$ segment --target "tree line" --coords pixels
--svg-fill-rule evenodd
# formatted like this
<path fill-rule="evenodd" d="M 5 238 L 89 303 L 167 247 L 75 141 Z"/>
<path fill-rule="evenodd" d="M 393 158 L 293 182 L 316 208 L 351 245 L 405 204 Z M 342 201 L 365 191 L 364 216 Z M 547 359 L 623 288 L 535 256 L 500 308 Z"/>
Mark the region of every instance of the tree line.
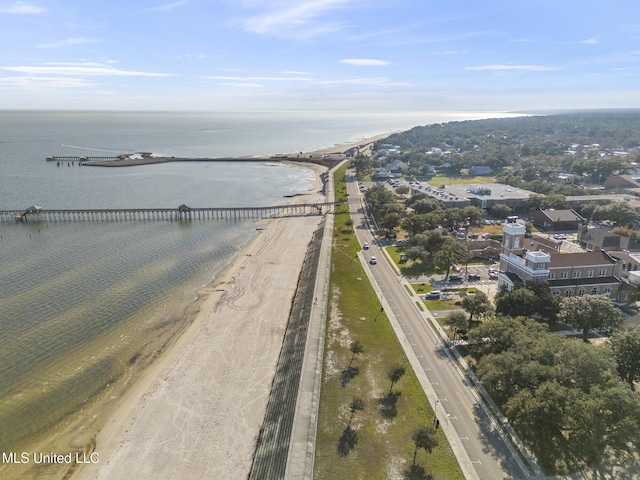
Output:
<path fill-rule="evenodd" d="M 626 174 L 634 168 L 633 162 L 640 160 L 640 111 L 593 112 L 454 122 L 415 127 L 405 132 L 398 133 L 376 142 L 374 149 L 377 153 L 373 159 L 359 158 L 353 164 L 363 171 L 382 166 L 398 158 L 409 166 L 408 176 L 423 176 L 427 174 L 426 165 L 435 166 L 442 175 L 457 175 L 474 165 L 490 166 L 498 182 L 546 195 L 552 193 L 567 195 L 601 194 L 600 190 L 584 189 L 585 185 L 602 184 L 607 177 L 613 174 Z M 559 171 L 575 175 L 575 180 L 567 183 L 556 178 Z M 388 153 L 383 149 L 390 144 L 400 146 L 400 153 Z M 615 149 L 626 149 L 625 155 L 612 155 Z M 442 155 L 430 152 L 435 147 L 448 153 Z"/>
<path fill-rule="evenodd" d="M 636 384 L 640 378 L 640 326 L 622 328 L 624 317 L 607 297 L 594 295 L 564 298 L 552 297 L 546 284 L 526 284 L 512 291 L 504 290 L 497 295 L 495 311 L 489 307 L 480 295 L 474 303 L 463 302 L 462 306 L 471 315 L 452 314 L 445 321 L 455 332 L 466 332 L 469 353 L 475 360 L 475 371 L 483 385 L 534 454 L 542 468 L 549 474 L 565 474 L 590 469 L 595 479 L 616 475 L 612 465 L 618 464 L 637 465 L 640 443 L 640 397 L 636 391 Z M 578 339 L 549 332 L 549 324 L 540 321 L 553 318 L 576 330 Z M 597 331 L 611 336 L 601 345 L 592 345 L 588 339 Z"/>

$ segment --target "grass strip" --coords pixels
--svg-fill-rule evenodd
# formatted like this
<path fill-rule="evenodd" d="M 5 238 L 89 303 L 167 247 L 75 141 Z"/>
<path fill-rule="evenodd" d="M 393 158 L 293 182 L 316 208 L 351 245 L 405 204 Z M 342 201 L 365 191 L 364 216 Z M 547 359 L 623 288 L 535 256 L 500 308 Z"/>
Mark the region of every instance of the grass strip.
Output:
<path fill-rule="evenodd" d="M 434 417 L 433 412 L 419 383 L 357 256 L 360 247 L 354 233 L 349 212 L 336 213 L 334 226 L 329 313 L 326 335 L 314 470 L 314 479 L 346 479 L 361 478 L 372 479 L 407 478 L 411 469 L 415 445 L 412 435 L 417 429 L 433 425 Z M 434 433 L 439 444 L 429 453 L 422 449 L 417 452 L 416 464 L 435 477 L 451 480 L 465 478 L 441 429 Z M 342 196 L 346 193 L 345 166 L 335 173 L 336 193 Z M 405 374 L 395 382 L 390 381 L 389 372 L 403 366 Z M 357 340 L 362 349 L 353 348 Z"/>

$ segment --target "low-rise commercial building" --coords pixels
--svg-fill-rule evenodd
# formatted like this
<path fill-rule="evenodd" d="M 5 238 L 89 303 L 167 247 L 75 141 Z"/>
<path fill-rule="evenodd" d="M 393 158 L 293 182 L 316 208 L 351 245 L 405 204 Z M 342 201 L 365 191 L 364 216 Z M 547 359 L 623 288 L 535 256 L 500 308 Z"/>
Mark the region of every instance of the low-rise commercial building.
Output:
<path fill-rule="evenodd" d="M 505 288 L 511 290 L 520 283 L 529 281 L 536 282 L 547 281 L 553 294 L 567 297 L 594 294 L 605 295 L 621 305 L 630 302 L 630 290 L 621 289 L 623 261 L 613 257 L 603 250 L 577 253 L 563 253 L 549 249 L 538 248 L 537 243 L 525 239 L 525 223 L 514 216 L 508 218 L 503 227 L 503 242 L 500 257 L 500 271 L 498 275 L 498 288 Z"/>

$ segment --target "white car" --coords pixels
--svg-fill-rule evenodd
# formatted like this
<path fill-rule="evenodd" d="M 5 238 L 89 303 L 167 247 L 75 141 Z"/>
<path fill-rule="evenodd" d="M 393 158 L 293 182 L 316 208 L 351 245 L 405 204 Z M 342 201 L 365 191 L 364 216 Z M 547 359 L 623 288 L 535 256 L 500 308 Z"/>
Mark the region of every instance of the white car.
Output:
<path fill-rule="evenodd" d="M 375 256 L 372 256 L 369 263 L 373 265 L 377 264 L 377 260 Z"/>
<path fill-rule="evenodd" d="M 369 248 L 369 244 L 368 242 L 364 242 L 363 247 L 364 250 L 368 250 Z"/>

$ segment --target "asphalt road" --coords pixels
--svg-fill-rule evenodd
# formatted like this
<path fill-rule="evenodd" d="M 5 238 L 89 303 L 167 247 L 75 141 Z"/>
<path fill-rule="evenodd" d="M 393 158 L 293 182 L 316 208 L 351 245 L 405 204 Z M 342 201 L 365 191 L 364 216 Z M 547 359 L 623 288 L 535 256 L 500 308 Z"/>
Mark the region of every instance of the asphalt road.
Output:
<path fill-rule="evenodd" d="M 509 443 L 504 438 L 493 417 L 487 413 L 486 408 L 437 333 L 430 324 L 428 311 L 421 312 L 416 305 L 417 296 L 409 296 L 406 287 L 407 283 L 392 267 L 374 237 L 366 222 L 360 201 L 361 197 L 355 178 L 347 175 L 352 217 L 357 235 L 362 245 L 366 241 L 371 245 L 370 249 L 361 251 L 370 278 L 381 298 L 381 302 L 392 322 L 396 321 L 400 331 L 399 337 L 422 383 L 428 398 L 461 465 L 467 479 L 494 480 L 506 478 L 521 479 L 530 477 Z M 369 260 L 372 255 L 378 259 L 377 265 L 369 265 Z"/>

